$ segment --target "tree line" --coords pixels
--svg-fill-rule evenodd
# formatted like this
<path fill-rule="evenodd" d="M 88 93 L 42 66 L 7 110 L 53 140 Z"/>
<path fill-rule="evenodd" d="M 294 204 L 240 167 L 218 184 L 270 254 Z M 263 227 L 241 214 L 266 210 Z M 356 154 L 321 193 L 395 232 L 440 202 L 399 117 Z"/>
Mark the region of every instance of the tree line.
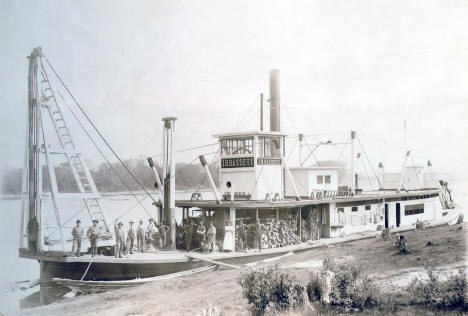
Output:
<path fill-rule="evenodd" d="M 138 184 L 121 163 L 101 163 L 89 169 L 97 188 L 101 192 L 117 192 L 130 190 L 135 191 L 141 190 L 141 185 L 148 190 L 156 189 L 154 185 L 155 181 L 154 175 L 145 158 L 136 158 L 123 161 L 127 167 L 138 180 Z M 192 189 L 209 187 L 209 183 L 204 171 L 200 163 L 176 163 L 175 169 L 176 173 L 176 189 Z M 22 168 L 8 168 L 2 172 L 1 181 L 2 194 L 7 194 L 16 195 L 21 194 L 22 184 Z M 68 163 L 62 163 L 54 167 L 59 192 L 78 192 L 78 188 L 74 179 L 73 174 Z M 50 184 L 46 166 L 43 166 L 42 171 L 43 184 L 42 187 L 43 191 L 50 191 Z M 219 184 L 219 165 L 215 162 L 210 169 L 215 183 Z M 158 174 L 162 180 L 162 170 L 161 166 L 157 166 Z M 91 162 L 87 165 L 93 165 Z"/>

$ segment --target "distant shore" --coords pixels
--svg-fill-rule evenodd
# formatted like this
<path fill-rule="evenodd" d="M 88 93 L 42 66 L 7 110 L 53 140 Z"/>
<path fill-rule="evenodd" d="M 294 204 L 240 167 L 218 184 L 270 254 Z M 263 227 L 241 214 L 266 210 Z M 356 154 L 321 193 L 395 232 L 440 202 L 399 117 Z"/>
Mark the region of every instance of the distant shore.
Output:
<path fill-rule="evenodd" d="M 135 194 L 139 195 L 146 194 L 146 192 L 142 190 L 136 190 L 131 193 L 127 191 L 103 192 L 100 192 L 101 196 L 105 197 L 108 196 L 123 196 Z M 3 194 L 1 195 L 0 196 L 0 200 L 17 200 L 21 199 L 21 195 L 19 194 Z M 193 192 L 198 188 L 179 188 L 181 189 L 176 189 L 176 194 L 179 193 L 188 193 Z M 210 189 L 206 187 L 201 187 L 203 188 L 198 189 L 198 192 L 210 192 Z M 159 192 L 149 192 L 153 195 L 159 196 Z"/>

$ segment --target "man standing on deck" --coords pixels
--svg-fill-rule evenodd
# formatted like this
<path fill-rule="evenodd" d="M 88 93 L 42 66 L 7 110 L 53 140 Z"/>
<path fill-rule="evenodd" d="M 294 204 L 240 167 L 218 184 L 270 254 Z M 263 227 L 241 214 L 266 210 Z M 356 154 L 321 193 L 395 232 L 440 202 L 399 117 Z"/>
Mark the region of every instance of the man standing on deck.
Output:
<path fill-rule="evenodd" d="M 191 250 L 191 246 L 192 242 L 195 232 L 195 226 L 192 218 L 190 218 L 188 223 L 187 228 L 186 250 L 189 251 Z"/>
<path fill-rule="evenodd" d="M 149 250 L 153 242 L 154 235 L 156 231 L 156 228 L 154 224 L 154 221 L 151 217 L 149 220 L 149 223 L 146 229 L 146 250 Z"/>
<path fill-rule="evenodd" d="M 80 224 L 81 224 L 81 221 L 79 219 L 76 221 L 76 225 L 72 230 L 73 242 L 72 251 L 78 258 L 80 255 L 81 247 L 81 243 L 84 232 L 83 229 Z"/>
<path fill-rule="evenodd" d="M 167 245 L 167 233 L 169 230 L 169 226 L 165 224 L 161 221 L 158 226 L 159 232 L 159 245 L 161 250 L 165 248 Z"/>
<path fill-rule="evenodd" d="M 259 249 L 261 252 L 262 248 L 263 230 L 262 225 L 259 219 L 256 220 L 255 229 L 255 248 Z"/>
<path fill-rule="evenodd" d="M 144 251 L 144 244 L 145 230 L 143 224 L 144 223 L 142 219 L 140 219 L 138 228 L 137 229 L 137 247 L 139 252 L 143 253 Z"/>
<path fill-rule="evenodd" d="M 197 229 L 197 232 L 199 240 L 200 248 L 202 252 L 206 252 L 205 251 L 207 247 L 206 242 L 206 229 L 202 220 L 200 223 Z"/>
<path fill-rule="evenodd" d="M 87 232 L 87 236 L 90 241 L 91 246 L 91 250 L 92 256 L 93 257 L 97 255 L 97 241 L 100 231 L 98 226 L 98 221 L 99 220 L 95 219 L 93 221 L 93 226 L 90 227 Z"/>
<path fill-rule="evenodd" d="M 125 245 L 125 235 L 122 222 L 117 223 L 117 219 L 114 224 L 116 242 L 115 257 L 116 258 L 123 258 L 123 252 Z"/>
<path fill-rule="evenodd" d="M 27 231 L 28 233 L 28 248 L 29 252 L 34 254 L 35 255 L 37 251 L 37 239 L 39 229 L 39 225 L 37 221 L 36 216 L 34 216 L 28 223 Z"/>
<path fill-rule="evenodd" d="M 128 249 L 130 254 L 133 254 L 134 243 L 135 239 L 135 232 L 133 228 L 133 226 L 134 222 L 130 220 L 129 222 L 130 226 L 127 236 Z"/>
<path fill-rule="evenodd" d="M 210 252 L 214 252 L 216 249 L 216 229 L 213 224 L 213 221 L 210 221 L 210 225 L 208 228 L 207 232 L 208 244 L 208 248 Z"/>
<path fill-rule="evenodd" d="M 247 228 L 243 221 L 243 219 L 240 219 L 238 228 L 239 238 L 239 247 L 241 251 L 246 251 L 247 247 Z"/>

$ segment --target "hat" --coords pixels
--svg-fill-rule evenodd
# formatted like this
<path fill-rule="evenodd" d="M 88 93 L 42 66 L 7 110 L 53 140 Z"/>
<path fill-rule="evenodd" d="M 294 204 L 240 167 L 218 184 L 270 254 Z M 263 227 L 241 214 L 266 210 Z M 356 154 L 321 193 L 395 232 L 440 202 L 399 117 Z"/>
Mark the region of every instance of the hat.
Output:
<path fill-rule="evenodd" d="M 153 222 L 154 221 L 151 217 L 149 220 L 149 222 Z"/>
<path fill-rule="evenodd" d="M 93 219 L 93 224 L 94 222 L 98 223 L 100 222 L 96 219 Z"/>
<path fill-rule="evenodd" d="M 79 219 L 77 219 L 76 223 L 81 223 L 81 220 Z"/>
<path fill-rule="evenodd" d="M 131 224 L 136 223 L 134 221 L 130 220 L 129 223 Z"/>
<path fill-rule="evenodd" d="M 123 225 L 123 224 L 120 220 L 117 225 Z"/>

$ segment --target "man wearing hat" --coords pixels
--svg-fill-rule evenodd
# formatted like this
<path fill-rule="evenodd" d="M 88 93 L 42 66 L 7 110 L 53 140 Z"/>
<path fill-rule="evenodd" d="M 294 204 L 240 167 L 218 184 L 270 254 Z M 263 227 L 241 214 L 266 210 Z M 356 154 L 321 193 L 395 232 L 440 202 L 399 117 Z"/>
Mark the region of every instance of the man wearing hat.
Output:
<path fill-rule="evenodd" d="M 153 243 L 153 241 L 155 236 L 154 236 L 156 232 L 156 226 L 154 225 L 154 221 L 151 217 L 149 220 L 149 223 L 146 229 L 146 248 L 148 251 Z"/>
<path fill-rule="evenodd" d="M 80 224 L 81 224 L 81 221 L 79 219 L 76 221 L 76 225 L 72 230 L 73 242 L 73 246 L 72 250 L 76 255 L 78 257 L 80 256 L 81 246 L 82 237 L 84 233 L 83 229 Z"/>
<path fill-rule="evenodd" d="M 128 250 L 130 254 L 133 254 L 134 243 L 135 239 L 135 232 L 133 228 L 133 226 L 134 222 L 131 220 L 129 221 L 130 227 L 127 236 L 127 238 Z"/>
<path fill-rule="evenodd" d="M 138 228 L 137 229 L 137 247 L 139 252 L 144 252 L 144 242 L 145 230 L 143 224 L 144 223 L 142 219 L 140 219 Z"/>
<path fill-rule="evenodd" d="M 98 226 L 98 220 L 96 219 L 93 220 L 93 225 L 88 229 L 87 234 L 88 239 L 90 240 L 92 257 L 94 257 L 96 254 L 97 256 L 97 240 L 100 233 L 100 230 Z"/>
<path fill-rule="evenodd" d="M 123 227 L 123 224 L 120 220 L 117 224 L 117 219 L 114 224 L 116 241 L 115 257 L 123 258 L 123 252 L 125 245 L 125 235 Z"/>

